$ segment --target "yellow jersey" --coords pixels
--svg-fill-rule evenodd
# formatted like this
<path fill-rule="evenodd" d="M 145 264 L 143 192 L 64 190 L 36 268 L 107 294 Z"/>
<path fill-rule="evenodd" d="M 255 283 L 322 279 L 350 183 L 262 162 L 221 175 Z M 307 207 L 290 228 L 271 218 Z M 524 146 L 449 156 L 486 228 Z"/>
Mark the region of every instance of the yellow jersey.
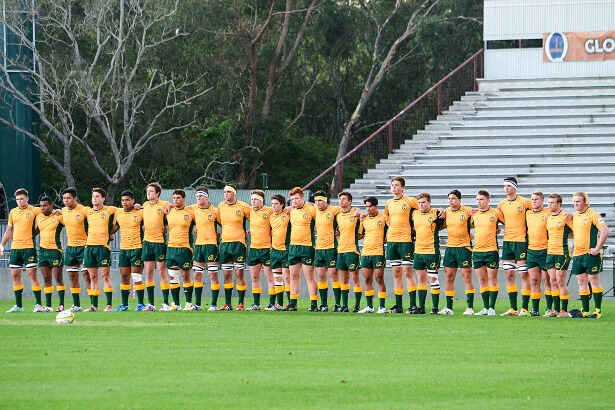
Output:
<path fill-rule="evenodd" d="M 142 206 L 143 214 L 143 225 L 144 233 L 143 240 L 152 243 L 164 243 L 165 239 L 163 234 L 166 223 L 166 216 L 164 213 L 164 209 L 171 203 L 167 201 L 159 200 L 154 204 L 152 204 L 148 201 Z"/>
<path fill-rule="evenodd" d="M 323 210 L 316 208 L 315 228 L 316 226 L 316 244 L 315 249 L 332 249 L 337 247 L 337 240 L 335 236 L 335 231 L 337 227 L 336 215 L 342 212 L 341 207 L 329 205 Z"/>
<path fill-rule="evenodd" d="M 193 211 L 185 205 L 182 209 L 176 208 L 171 209 L 167 217 L 169 231 L 168 242 L 168 247 L 179 248 L 192 248 L 192 236 L 191 234 L 195 225 L 194 219 L 195 220 Z"/>
<path fill-rule="evenodd" d="M 287 250 L 287 246 L 290 242 L 290 234 L 289 223 L 290 217 L 287 215 L 285 210 L 278 214 L 272 213 L 269 219 L 270 220 L 272 243 L 272 249 L 283 251 Z"/>
<path fill-rule="evenodd" d="M 390 221 L 387 234 L 387 242 L 412 242 L 411 223 L 411 215 L 414 209 L 418 209 L 418 201 L 413 197 L 403 196 L 398 199 L 393 198 L 387 201 L 385 208 L 384 214 L 388 217 Z"/>
<path fill-rule="evenodd" d="M 350 252 L 359 254 L 358 245 L 359 237 L 359 233 L 361 229 L 361 222 L 359 217 L 355 216 L 356 208 L 351 208 L 345 212 L 342 210 L 336 217 L 335 216 L 339 231 L 339 239 L 337 249 L 338 254 L 341 253 L 348 253 Z"/>
<path fill-rule="evenodd" d="M 472 217 L 472 223 L 474 226 L 474 245 L 473 252 L 483 252 L 498 251 L 497 236 L 497 227 L 499 219 L 498 217 L 499 213 L 494 209 L 490 207 L 487 211 L 476 211 Z"/>
<path fill-rule="evenodd" d="M 137 210 L 133 209 L 130 211 L 125 211 L 122 207 L 116 210 L 114 217 L 114 224 L 120 226 L 120 237 L 121 241 L 120 246 L 121 251 L 122 250 L 142 249 L 143 225 L 143 210 L 141 209 Z"/>
<path fill-rule="evenodd" d="M 601 215 L 596 212 L 591 208 L 587 208 L 584 212 L 575 212 L 573 219 L 574 248 L 573 257 L 588 254 L 590 249 L 595 247 L 597 245 L 599 233 L 599 228 L 606 225 L 606 224 Z"/>
<path fill-rule="evenodd" d="M 77 247 L 86 246 L 87 242 L 88 223 L 87 218 L 87 212 L 92 208 L 78 204 L 73 208 L 71 209 L 67 207 L 62 208 L 63 225 L 65 226 L 67 239 L 67 246 L 72 247 Z"/>
<path fill-rule="evenodd" d="M 194 215 L 197 236 L 196 237 L 195 245 L 217 245 L 217 236 L 216 227 L 218 223 L 217 218 L 217 208 L 209 203 L 207 208 L 201 208 L 197 203 L 188 207 L 193 211 Z"/>
<path fill-rule="evenodd" d="M 11 245 L 11 249 L 25 249 L 34 248 L 35 217 L 40 213 L 40 208 L 29 205 L 25 208 L 16 207 L 10 211 L 9 216 L 8 225 L 13 226 L 13 233 Z"/>
<path fill-rule="evenodd" d="M 64 226 L 63 223 L 63 219 L 62 215 L 56 215 L 52 214 L 45 216 L 42 212 L 35 217 L 35 227 L 39 230 L 40 240 L 39 244 L 40 248 L 62 251 L 61 232 Z"/>
<path fill-rule="evenodd" d="M 549 216 L 547 220 L 548 246 L 547 254 L 552 255 L 562 255 L 569 256 L 568 238 L 572 235 L 572 220 L 567 222 L 565 220 L 565 212 L 561 211 L 555 215 L 553 214 Z"/>
<path fill-rule="evenodd" d="M 217 208 L 217 218 L 222 230 L 221 238 L 221 242 L 240 242 L 246 245 L 246 223 L 250 218 L 250 208 L 248 204 L 242 201 L 236 201 L 234 204 L 228 204 L 222 201 Z"/>
<path fill-rule="evenodd" d="M 113 222 L 113 216 L 118 208 L 111 206 L 104 206 L 97 211 L 90 207 L 87 211 L 88 230 L 87 245 L 90 246 L 105 246 L 109 249 L 109 240 Z"/>
<path fill-rule="evenodd" d="M 438 218 L 438 211 L 432 208 L 430 208 L 427 212 L 415 211 L 412 215 L 412 224 L 416 233 L 416 237 L 415 254 L 440 254 L 439 231 L 445 220 Z"/>
<path fill-rule="evenodd" d="M 384 243 L 388 226 L 387 227 L 388 218 L 383 213 L 379 212 L 373 216 L 369 215 L 362 221 L 361 228 L 361 232 L 364 236 L 363 241 L 362 256 L 384 256 Z"/>
<path fill-rule="evenodd" d="M 255 249 L 271 249 L 271 225 L 269 219 L 273 212 L 272 208 L 267 206 L 263 206 L 257 210 L 250 208 L 250 248 Z"/>
<path fill-rule="evenodd" d="M 316 208 L 309 204 L 305 203 L 301 208 L 292 208 L 290 212 L 291 238 L 290 245 L 309 246 L 314 246 L 315 244 L 313 231 L 314 231 L 316 212 Z"/>
<path fill-rule="evenodd" d="M 446 210 L 446 223 L 447 235 L 448 237 L 446 247 L 463 247 L 471 249 L 471 241 L 470 237 L 471 221 L 470 207 L 461 205 L 459 209 L 453 210 L 450 206 Z"/>
<path fill-rule="evenodd" d="M 511 201 L 507 199 L 502 200 L 497 207 L 500 221 L 505 225 L 504 236 L 503 240 L 509 242 L 526 242 L 527 230 L 525 216 L 526 210 L 532 210 L 532 205 L 530 200 L 519 195 L 515 199 Z"/>
<path fill-rule="evenodd" d="M 550 213 L 547 208 L 544 208 L 539 211 L 535 211 L 532 209 L 526 211 L 527 234 L 528 238 L 528 249 L 533 250 L 546 250 L 548 246 L 547 223 Z"/>

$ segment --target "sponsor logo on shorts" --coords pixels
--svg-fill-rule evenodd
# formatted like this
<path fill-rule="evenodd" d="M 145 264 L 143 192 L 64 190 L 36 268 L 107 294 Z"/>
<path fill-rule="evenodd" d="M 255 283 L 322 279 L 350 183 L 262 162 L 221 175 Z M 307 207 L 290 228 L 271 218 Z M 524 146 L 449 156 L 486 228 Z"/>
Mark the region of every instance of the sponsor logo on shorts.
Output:
<path fill-rule="evenodd" d="M 556 269 L 559 269 L 561 265 L 559 264 L 561 263 L 556 263 L 555 266 Z"/>
<path fill-rule="evenodd" d="M 34 262 L 34 256 L 32 256 L 28 258 L 28 262 Z"/>
<path fill-rule="evenodd" d="M 494 268 L 495 269 L 497 265 L 497 262 L 492 262 L 488 265 L 490 268 Z"/>
<path fill-rule="evenodd" d="M 215 255 L 209 255 L 208 257 L 208 261 L 213 261 L 215 259 L 214 256 Z"/>
<path fill-rule="evenodd" d="M 309 264 L 313 263 L 313 260 L 311 259 L 306 259 L 305 262 L 305 264 Z"/>
<path fill-rule="evenodd" d="M 592 273 L 594 273 L 598 272 L 598 267 L 594 267 L 591 269 Z"/>
<path fill-rule="evenodd" d="M 239 256 L 236 261 L 239 262 L 244 262 L 244 258 L 243 256 Z"/>
<path fill-rule="evenodd" d="M 382 262 L 376 262 L 375 267 L 380 268 L 378 267 L 382 267 L 383 263 L 382 265 Z"/>
<path fill-rule="evenodd" d="M 188 269 L 190 265 L 190 263 L 188 262 L 186 263 L 185 263 L 182 265 L 184 269 Z"/>
<path fill-rule="evenodd" d="M 430 266 L 430 268 L 435 269 L 436 267 L 436 263 L 431 263 Z"/>
<path fill-rule="evenodd" d="M 466 267 L 469 266 L 469 261 L 464 261 L 462 264 L 462 266 Z"/>
<path fill-rule="evenodd" d="M 520 256 L 520 258 L 522 258 L 526 257 L 526 253 L 521 253 Z"/>
<path fill-rule="evenodd" d="M 349 266 L 349 270 L 356 270 L 356 265 L 354 264 L 350 264 Z"/>

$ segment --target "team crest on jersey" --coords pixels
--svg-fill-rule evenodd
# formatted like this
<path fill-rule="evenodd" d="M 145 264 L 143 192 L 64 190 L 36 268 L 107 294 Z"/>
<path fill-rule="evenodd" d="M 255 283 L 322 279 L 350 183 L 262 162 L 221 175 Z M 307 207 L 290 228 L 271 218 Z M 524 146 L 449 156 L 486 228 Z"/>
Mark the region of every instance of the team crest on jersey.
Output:
<path fill-rule="evenodd" d="M 281 220 L 284 222 L 286 221 L 286 216 L 282 216 Z"/>
<path fill-rule="evenodd" d="M 381 227 L 383 226 L 383 222 L 382 221 L 378 221 L 377 224 L 380 228 Z"/>
<path fill-rule="evenodd" d="M 189 220 L 189 215 L 184 215 L 184 219 L 187 220 Z"/>
<path fill-rule="evenodd" d="M 561 228 L 562 227 L 562 223 L 561 222 L 557 222 L 556 224 L 557 228 Z"/>
<path fill-rule="evenodd" d="M 54 223 L 56 222 L 56 218 L 54 216 L 52 219 L 53 224 Z"/>
<path fill-rule="evenodd" d="M 402 207 L 403 210 L 407 210 L 407 204 L 403 204 Z"/>
<path fill-rule="evenodd" d="M 32 218 L 32 214 L 31 213 L 27 213 L 26 216 L 28 219 Z"/>
<path fill-rule="evenodd" d="M 208 215 L 208 219 L 209 221 L 213 221 L 214 219 L 213 215 Z"/>
<path fill-rule="evenodd" d="M 308 219 L 309 217 L 310 216 L 306 213 L 304 213 L 303 216 L 304 219 Z"/>
<path fill-rule="evenodd" d="M 495 219 L 492 215 L 489 220 L 491 221 L 489 222 L 495 222 Z"/>
<path fill-rule="evenodd" d="M 76 220 L 79 221 L 81 220 L 81 215 L 76 215 Z"/>
<path fill-rule="evenodd" d="M 139 221 L 139 217 L 138 216 L 134 216 L 133 219 L 134 222 L 138 222 Z"/>
<path fill-rule="evenodd" d="M 429 223 L 433 223 L 434 219 L 433 217 L 429 217 L 428 220 Z"/>
<path fill-rule="evenodd" d="M 264 213 L 266 214 L 263 214 L 263 219 L 268 219 L 268 214 Z"/>
<path fill-rule="evenodd" d="M 156 211 L 158 215 L 161 215 L 162 213 L 162 209 L 157 209 L 157 211 Z"/>
<path fill-rule="evenodd" d="M 104 219 L 106 219 L 107 216 L 104 212 L 102 215 L 101 213 L 101 218 Z"/>
<path fill-rule="evenodd" d="M 464 215 L 460 215 L 460 219 L 461 221 L 465 221 L 466 220 L 466 216 Z"/>
<path fill-rule="evenodd" d="M 241 212 L 239 209 L 237 212 L 236 210 L 236 215 L 239 216 L 241 216 Z"/>
<path fill-rule="evenodd" d="M 331 219 L 332 215 L 329 213 L 326 214 L 326 219 Z"/>
<path fill-rule="evenodd" d="M 583 222 L 584 225 L 587 225 L 589 221 L 588 219 L 584 219 Z"/>
<path fill-rule="evenodd" d="M 355 218 L 353 215 L 351 218 L 350 216 L 350 221 L 354 221 L 355 219 Z"/>
<path fill-rule="evenodd" d="M 542 216 L 541 219 L 542 221 L 546 221 L 546 216 Z"/>
<path fill-rule="evenodd" d="M 517 212 L 520 213 L 523 211 L 523 207 L 522 206 L 518 206 L 520 207 L 517 207 Z"/>

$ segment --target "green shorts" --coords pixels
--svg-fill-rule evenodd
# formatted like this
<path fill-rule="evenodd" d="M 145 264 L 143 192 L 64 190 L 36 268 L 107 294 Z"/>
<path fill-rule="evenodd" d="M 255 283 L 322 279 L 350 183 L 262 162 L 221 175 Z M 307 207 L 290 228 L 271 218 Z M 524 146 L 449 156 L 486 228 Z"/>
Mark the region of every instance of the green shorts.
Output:
<path fill-rule="evenodd" d="M 247 265 L 250 266 L 254 266 L 260 264 L 266 266 L 270 266 L 270 251 L 267 247 L 266 249 L 262 248 L 260 249 L 250 248 L 248 256 L 248 260 Z"/>
<path fill-rule="evenodd" d="M 83 265 L 85 246 L 76 246 L 78 247 L 67 246 L 65 251 L 64 258 L 64 266 L 79 266 Z"/>
<path fill-rule="evenodd" d="M 598 274 L 602 271 L 602 267 L 603 263 L 601 254 L 595 255 L 595 256 L 588 253 L 583 255 L 575 256 L 573 258 L 572 274 L 578 275 L 581 274 L 586 273 L 590 275 Z"/>
<path fill-rule="evenodd" d="M 320 267 L 335 268 L 337 259 L 337 250 L 334 248 L 327 249 L 315 249 L 314 266 L 316 267 Z"/>
<path fill-rule="evenodd" d="M 388 242 L 386 246 L 386 259 L 391 260 L 395 260 L 412 261 L 414 254 L 414 244 L 411 242 Z"/>
<path fill-rule="evenodd" d="M 361 256 L 361 260 L 360 263 L 362 268 L 373 269 L 383 269 L 386 265 L 386 261 L 384 255 L 368 255 L 364 256 Z"/>
<path fill-rule="evenodd" d="M 85 247 L 84 254 L 84 259 L 83 266 L 88 268 L 103 267 L 109 267 L 111 264 L 111 253 L 110 248 L 104 245 L 90 245 Z"/>
<path fill-rule="evenodd" d="M 196 262 L 203 263 L 218 262 L 218 249 L 217 245 L 211 244 L 205 245 L 194 245 L 194 251 L 193 260 Z"/>
<path fill-rule="evenodd" d="M 499 255 L 497 251 L 489 251 L 487 252 L 473 252 L 472 256 L 473 260 L 474 269 L 483 268 L 481 267 L 486 267 L 490 269 L 499 269 Z"/>
<path fill-rule="evenodd" d="M 446 247 L 445 254 L 443 262 L 443 267 L 458 268 L 472 268 L 472 252 L 469 248 L 463 247 Z"/>
<path fill-rule="evenodd" d="M 440 265 L 441 257 L 439 253 L 435 254 L 414 254 L 414 270 L 426 270 L 429 272 L 435 272 L 439 269 Z"/>
<path fill-rule="evenodd" d="M 291 266 L 300 263 L 306 265 L 313 266 L 315 252 L 314 247 L 310 246 L 294 245 L 289 245 L 288 252 L 288 262 L 289 266 Z"/>
<path fill-rule="evenodd" d="M 139 268 L 143 266 L 142 255 L 142 249 L 138 248 L 140 249 L 136 249 L 124 250 L 120 249 L 119 256 L 118 267 L 132 267 Z"/>
<path fill-rule="evenodd" d="M 12 269 L 21 269 L 23 266 L 28 267 L 29 264 L 31 268 L 36 267 L 37 261 L 37 254 L 35 248 L 28 248 L 24 249 L 11 249 L 9 261 L 9 267 Z"/>
<path fill-rule="evenodd" d="M 166 257 L 167 246 L 165 242 L 159 243 L 144 241 L 142 243 L 142 254 L 141 258 L 143 262 L 160 261 L 165 261 Z"/>
<path fill-rule="evenodd" d="M 192 268 L 193 254 L 192 249 L 187 247 L 178 248 L 172 247 L 167 247 L 166 260 L 166 267 L 171 268 L 176 267 L 183 270 L 189 270 Z"/>
<path fill-rule="evenodd" d="M 527 254 L 527 242 L 514 242 L 504 241 L 502 251 L 502 260 L 513 260 L 517 261 L 522 260 L 526 260 Z"/>
<path fill-rule="evenodd" d="M 63 255 L 62 251 L 56 249 L 52 249 L 40 248 L 39 250 L 38 265 L 41 267 L 48 267 L 46 266 L 55 267 L 59 267 L 63 266 Z"/>
<path fill-rule="evenodd" d="M 336 265 L 338 270 L 347 271 L 357 271 L 360 267 L 360 256 L 358 253 L 350 252 L 343 253 L 338 253 Z"/>
<path fill-rule="evenodd" d="M 567 255 L 553 255 L 547 254 L 546 261 L 546 269 L 554 269 L 563 271 L 567 271 L 570 263 L 570 257 Z"/>
<path fill-rule="evenodd" d="M 541 250 L 532 250 L 528 249 L 527 254 L 527 268 L 529 269 L 534 267 L 538 267 L 542 270 L 547 270 L 546 260 L 547 258 L 547 249 Z"/>
<path fill-rule="evenodd" d="M 246 245 L 241 242 L 221 242 L 219 249 L 219 260 L 221 264 L 236 263 L 245 263 L 246 249 Z"/>
<path fill-rule="evenodd" d="M 283 268 L 288 268 L 288 251 L 277 250 L 272 248 L 270 251 L 270 266 L 272 269 Z"/>

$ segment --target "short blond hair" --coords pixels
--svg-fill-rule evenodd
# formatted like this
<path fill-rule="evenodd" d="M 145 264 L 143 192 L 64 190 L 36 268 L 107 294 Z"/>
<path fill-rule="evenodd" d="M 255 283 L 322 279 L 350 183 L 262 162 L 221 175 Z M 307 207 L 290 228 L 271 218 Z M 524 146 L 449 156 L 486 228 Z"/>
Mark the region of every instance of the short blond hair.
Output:
<path fill-rule="evenodd" d="M 543 200 L 544 200 L 544 196 L 543 192 L 539 191 L 535 191 L 531 194 L 534 195 L 535 195 L 539 197 Z"/>
<path fill-rule="evenodd" d="M 424 198 L 428 200 L 427 201 L 431 203 L 431 195 L 429 193 L 425 192 L 422 192 L 417 195 L 417 200 Z"/>
<path fill-rule="evenodd" d="M 590 204 L 588 195 L 584 192 L 583 191 L 579 191 L 573 194 L 573 199 L 575 196 L 579 196 L 583 197 L 586 205 L 589 206 Z"/>
<path fill-rule="evenodd" d="M 556 199 L 556 200 L 558 204 L 562 204 L 563 200 L 562 196 L 561 195 L 556 193 L 551 193 L 548 198 L 551 198 Z"/>

